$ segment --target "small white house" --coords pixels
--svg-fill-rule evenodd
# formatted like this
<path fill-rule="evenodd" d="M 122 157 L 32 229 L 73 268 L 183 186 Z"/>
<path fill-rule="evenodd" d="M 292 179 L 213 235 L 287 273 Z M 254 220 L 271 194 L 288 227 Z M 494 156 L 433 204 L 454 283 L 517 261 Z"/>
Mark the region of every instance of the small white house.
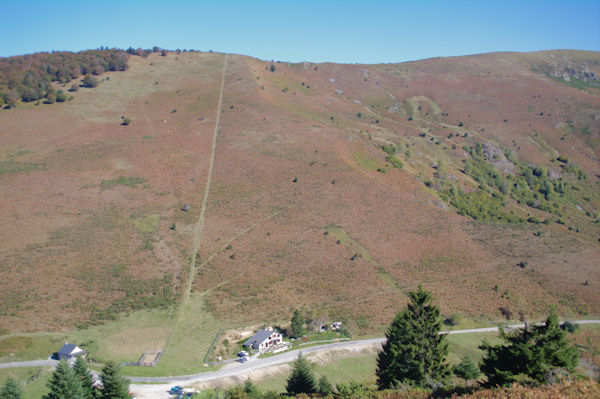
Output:
<path fill-rule="evenodd" d="M 65 359 L 69 361 L 74 360 L 78 356 L 84 356 L 88 353 L 86 351 L 73 344 L 66 342 L 63 346 L 57 353 L 57 357 L 60 361 L 60 359 Z"/>
<path fill-rule="evenodd" d="M 254 335 L 245 342 L 243 344 L 244 347 L 251 348 L 259 351 L 263 351 L 271 347 L 282 343 L 282 335 L 276 331 L 272 327 L 268 327 L 270 328 L 263 329 L 254 334 Z"/>
<path fill-rule="evenodd" d="M 342 323 L 341 321 L 339 322 L 333 322 L 331 325 L 331 329 L 334 330 L 340 330 L 342 327 Z"/>

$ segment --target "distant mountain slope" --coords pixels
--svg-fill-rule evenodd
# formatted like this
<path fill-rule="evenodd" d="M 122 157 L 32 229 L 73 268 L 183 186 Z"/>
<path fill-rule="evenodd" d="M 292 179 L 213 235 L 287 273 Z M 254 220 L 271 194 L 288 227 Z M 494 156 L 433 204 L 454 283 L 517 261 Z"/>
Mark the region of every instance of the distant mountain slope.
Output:
<path fill-rule="evenodd" d="M 183 53 L 130 58 L 127 72 L 112 73 L 92 92 L 75 92 L 76 101 L 37 107 L 30 103 L 0 112 L 0 188 L 1 214 L 0 327 L 9 332 L 83 326 L 112 318 L 121 311 L 177 304 L 192 266 L 193 291 L 202 294 L 207 307 L 217 318 L 253 323 L 287 319 L 296 307 L 315 317 L 342 318 L 356 331 L 371 331 L 386 323 L 405 300 L 403 293 L 421 282 L 435 293 L 445 315 L 457 312 L 480 317 L 532 317 L 556 305 L 562 314 L 599 314 L 600 186 L 598 147 L 600 131 L 600 53 L 561 50 L 535 53 L 501 53 L 434 59 L 398 64 L 361 65 L 272 63 L 237 55 L 228 55 L 214 165 L 199 253 L 195 265 L 190 265 L 193 227 L 198 220 L 208 172 L 224 54 Z"/>

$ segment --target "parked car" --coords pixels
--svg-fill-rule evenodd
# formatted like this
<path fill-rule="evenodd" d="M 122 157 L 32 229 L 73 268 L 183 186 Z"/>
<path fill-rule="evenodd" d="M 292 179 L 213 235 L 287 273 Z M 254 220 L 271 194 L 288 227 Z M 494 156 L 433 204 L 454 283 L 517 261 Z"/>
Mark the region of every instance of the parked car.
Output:
<path fill-rule="evenodd" d="M 183 387 L 179 386 L 173 386 L 168 392 L 169 394 L 174 395 L 183 394 Z"/>
<path fill-rule="evenodd" d="M 248 356 L 244 356 L 242 357 L 241 357 L 238 361 L 242 363 L 248 362 L 249 359 Z"/>
<path fill-rule="evenodd" d="M 237 356 L 240 357 L 246 357 L 248 356 L 248 352 L 244 351 L 242 351 L 238 353 Z"/>

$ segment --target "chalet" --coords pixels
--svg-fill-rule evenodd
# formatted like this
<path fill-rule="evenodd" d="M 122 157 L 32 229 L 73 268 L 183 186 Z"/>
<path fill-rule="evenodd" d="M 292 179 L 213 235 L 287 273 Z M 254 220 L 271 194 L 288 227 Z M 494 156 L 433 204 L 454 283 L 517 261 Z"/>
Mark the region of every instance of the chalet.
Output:
<path fill-rule="evenodd" d="M 88 353 L 86 351 L 73 344 L 66 342 L 64 346 L 58 351 L 56 355 L 57 359 L 74 360 L 78 356 L 84 356 Z"/>
<path fill-rule="evenodd" d="M 276 331 L 274 331 L 272 327 L 268 327 L 270 328 L 260 330 L 245 342 L 243 344 L 244 347 L 249 348 L 260 351 L 263 351 L 269 348 L 282 343 L 282 335 Z"/>

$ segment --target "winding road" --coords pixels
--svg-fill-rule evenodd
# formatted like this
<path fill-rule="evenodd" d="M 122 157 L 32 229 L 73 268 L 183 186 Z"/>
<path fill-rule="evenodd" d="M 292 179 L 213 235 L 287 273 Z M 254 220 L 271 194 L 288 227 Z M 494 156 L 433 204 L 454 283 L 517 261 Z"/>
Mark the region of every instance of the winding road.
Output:
<path fill-rule="evenodd" d="M 339 342 L 309 347 L 263 358 L 252 357 L 247 363 L 238 363 L 230 364 L 216 371 L 181 376 L 167 377 L 127 377 L 132 383 L 130 390 L 136 394 L 136 398 L 171 398 L 167 391 L 171 385 L 189 385 L 199 383 L 215 382 L 220 380 L 233 379 L 239 379 L 252 372 L 292 362 L 296 359 L 300 351 L 304 355 L 315 353 L 348 350 L 358 351 L 371 348 L 376 348 L 385 342 L 385 338 L 367 339 Z M 56 366 L 57 362 L 53 360 L 35 360 L 22 362 L 0 363 L 0 368 Z M 499 332 L 499 327 L 489 327 L 446 331 L 440 332 L 440 334 L 454 335 L 459 334 Z M 600 320 L 577 320 L 570 323 L 582 325 L 591 324 L 600 324 Z M 523 328 L 525 324 L 515 324 L 504 327 L 508 329 Z"/>

